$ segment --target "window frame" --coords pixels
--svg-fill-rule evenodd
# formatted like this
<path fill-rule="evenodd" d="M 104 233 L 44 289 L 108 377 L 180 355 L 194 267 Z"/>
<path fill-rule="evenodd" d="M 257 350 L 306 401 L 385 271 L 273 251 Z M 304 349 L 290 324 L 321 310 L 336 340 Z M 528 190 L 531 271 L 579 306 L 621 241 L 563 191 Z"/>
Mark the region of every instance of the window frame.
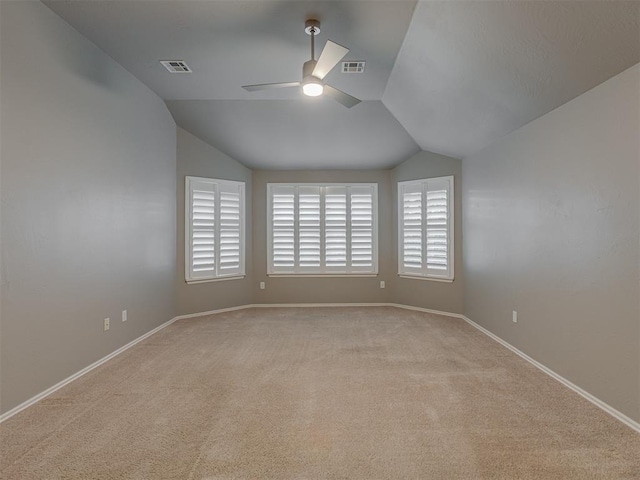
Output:
<path fill-rule="evenodd" d="M 192 284 L 239 279 L 246 278 L 246 182 L 193 176 L 185 176 L 185 283 Z M 192 184 L 196 182 L 208 184 L 214 188 L 215 202 L 214 236 L 216 240 L 214 244 L 215 260 L 215 271 L 214 275 L 192 276 L 192 237 L 193 233 L 192 216 L 192 203 L 191 199 L 193 191 Z M 226 187 L 237 188 L 239 195 L 239 266 L 238 270 L 228 274 L 220 274 L 220 253 L 219 249 L 220 227 L 220 186 Z"/>
<path fill-rule="evenodd" d="M 397 264 L 398 276 L 404 278 L 452 283 L 455 278 L 455 204 L 454 175 L 434 177 L 397 182 L 398 201 L 397 206 Z M 447 182 L 448 199 L 447 212 L 448 221 L 447 228 L 447 270 L 445 275 L 428 268 L 426 254 L 426 227 L 425 223 L 421 226 L 422 236 L 422 265 L 419 271 L 414 269 L 407 271 L 404 265 L 404 199 L 405 187 L 414 187 L 419 186 L 422 194 L 421 214 L 424 223 L 426 222 L 426 195 L 430 183 Z"/>
<path fill-rule="evenodd" d="M 295 182 L 279 183 L 267 183 L 267 276 L 276 277 L 377 277 L 379 273 L 378 250 L 378 184 L 370 182 L 346 182 L 342 183 L 324 182 Z M 281 271 L 274 268 L 273 261 L 273 189 L 280 187 L 320 187 L 320 232 L 321 244 L 320 251 L 321 263 L 320 267 L 306 267 L 294 266 L 291 272 Z M 326 187 L 347 187 L 347 219 L 351 216 L 350 204 L 351 194 L 349 187 L 367 187 L 372 189 L 372 266 L 369 270 L 345 266 L 343 271 L 336 267 L 328 267 L 321 262 L 325 259 L 324 242 L 324 234 L 326 227 L 325 206 Z M 346 244 L 350 245 L 352 224 L 346 223 Z M 294 204 L 297 213 L 297 203 L 298 192 L 296 189 Z M 297 218 L 293 221 L 297 223 Z"/>

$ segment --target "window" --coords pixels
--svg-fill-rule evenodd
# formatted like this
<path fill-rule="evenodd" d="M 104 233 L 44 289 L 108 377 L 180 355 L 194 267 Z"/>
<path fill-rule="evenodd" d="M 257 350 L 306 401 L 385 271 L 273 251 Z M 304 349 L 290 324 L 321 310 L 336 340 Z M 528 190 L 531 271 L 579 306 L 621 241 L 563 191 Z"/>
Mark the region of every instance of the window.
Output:
<path fill-rule="evenodd" d="M 268 274 L 314 274 L 318 275 L 345 274 L 377 274 L 377 184 L 268 184 Z"/>
<path fill-rule="evenodd" d="M 402 182 L 398 182 L 398 207 L 399 231 L 398 246 L 399 250 L 398 267 L 399 275 L 421 277 L 447 281 L 453 281 L 453 176 Z"/>
<path fill-rule="evenodd" d="M 245 195 L 245 183 L 239 182 L 193 177 L 186 176 L 185 212 L 186 253 L 185 276 L 188 283 L 225 278 L 236 278 L 245 275 L 244 231 L 245 215 L 244 209 Z"/>

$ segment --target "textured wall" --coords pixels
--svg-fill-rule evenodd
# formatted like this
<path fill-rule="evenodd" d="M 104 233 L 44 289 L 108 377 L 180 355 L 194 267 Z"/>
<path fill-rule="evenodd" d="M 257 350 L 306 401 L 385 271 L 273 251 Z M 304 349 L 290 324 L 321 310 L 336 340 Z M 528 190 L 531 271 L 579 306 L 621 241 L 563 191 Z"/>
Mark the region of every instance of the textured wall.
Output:
<path fill-rule="evenodd" d="M 640 108 L 640 66 L 635 66 L 568 103 L 511 134 L 482 152 L 465 159 L 463 163 L 464 258 L 465 274 L 465 307 L 468 316 L 545 365 L 632 418 L 640 420 L 639 214 Z M 512 324 L 512 310 L 518 311 L 519 321 Z"/>
<path fill-rule="evenodd" d="M 389 302 L 389 289 L 380 289 L 379 284 L 380 280 L 388 281 L 393 275 L 393 264 L 391 216 L 392 199 L 391 194 L 390 171 L 262 171 L 256 170 L 253 177 L 254 207 L 253 223 L 254 245 L 254 270 L 253 297 L 254 303 L 334 303 Z M 313 277 L 309 278 L 291 277 L 267 277 L 267 186 L 269 182 L 276 183 L 299 182 L 314 183 L 349 182 L 378 183 L 378 223 L 379 275 L 375 277 L 357 277 L 329 278 Z M 263 280 L 266 284 L 266 290 L 260 290 L 258 284 Z"/>
<path fill-rule="evenodd" d="M 401 164 L 392 171 L 392 199 L 393 203 L 392 214 L 393 245 L 392 249 L 394 274 L 389 282 L 391 299 L 396 303 L 456 313 L 463 313 L 463 288 L 464 284 L 462 254 L 462 225 L 461 176 L 462 164 L 461 160 L 436 154 L 430 152 L 422 151 Z M 454 281 L 450 283 L 403 278 L 397 276 L 398 210 L 398 202 L 397 183 L 404 181 L 445 176 L 454 175 Z"/>
<path fill-rule="evenodd" d="M 218 150 L 178 127 L 177 144 L 177 262 L 176 276 L 177 310 L 180 315 L 207 311 L 252 303 L 251 299 L 252 257 L 252 174 L 250 170 Z M 196 176 L 246 182 L 245 190 L 246 194 L 245 208 L 246 218 L 245 228 L 246 254 L 245 262 L 247 276 L 243 279 L 228 280 L 191 284 L 185 283 L 185 176 Z"/>
<path fill-rule="evenodd" d="M 1 347 L 1 411 L 6 411 L 174 317 L 175 227 L 176 170 L 175 157 L 175 125 L 162 100 L 39 2 L 1 2 L 2 133 L 1 138 L 2 257 Z M 103 333 L 103 318 L 111 317 L 111 330 Z M 124 324 L 120 319 L 122 309 L 127 309 L 129 320 Z"/>

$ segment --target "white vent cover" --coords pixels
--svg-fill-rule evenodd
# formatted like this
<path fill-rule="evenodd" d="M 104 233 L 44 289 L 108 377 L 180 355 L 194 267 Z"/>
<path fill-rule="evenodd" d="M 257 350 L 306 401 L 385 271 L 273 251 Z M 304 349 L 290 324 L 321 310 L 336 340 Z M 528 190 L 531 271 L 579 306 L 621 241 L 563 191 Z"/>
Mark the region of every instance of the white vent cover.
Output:
<path fill-rule="evenodd" d="M 170 72 L 173 73 L 192 73 L 192 71 L 188 65 L 184 61 L 174 60 L 168 60 L 159 62 Z"/>
<path fill-rule="evenodd" d="M 365 68 L 365 61 L 346 61 L 342 63 L 342 73 L 363 73 Z"/>

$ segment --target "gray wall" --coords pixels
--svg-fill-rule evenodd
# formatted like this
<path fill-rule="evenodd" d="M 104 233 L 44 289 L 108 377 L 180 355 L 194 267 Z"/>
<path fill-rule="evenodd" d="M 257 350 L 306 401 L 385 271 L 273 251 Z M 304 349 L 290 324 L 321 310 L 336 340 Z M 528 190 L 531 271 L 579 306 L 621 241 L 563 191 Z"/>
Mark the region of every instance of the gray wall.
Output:
<path fill-rule="evenodd" d="M 632 418 L 640 421 L 639 202 L 640 66 L 636 66 L 509 135 L 480 153 L 463 160 L 463 179 L 465 307 L 469 317 L 558 373 Z M 512 323 L 512 310 L 518 311 L 518 324 Z"/>
<path fill-rule="evenodd" d="M 392 249 L 394 274 L 397 273 L 398 211 L 398 202 L 397 183 L 403 181 L 454 175 L 454 279 L 453 283 L 447 283 L 428 280 L 402 278 L 394 275 L 390 284 L 391 302 L 454 313 L 464 313 L 464 306 L 463 289 L 464 283 L 462 253 L 462 223 L 461 178 L 462 164 L 461 160 L 425 151 L 422 151 L 401 164 L 392 171 L 392 197 L 393 201 L 392 218 Z"/>
<path fill-rule="evenodd" d="M 160 98 L 39 2 L 1 2 L 2 131 L 1 135 L 2 265 L 1 304 L 1 411 L 5 412 L 173 317 L 174 313 L 176 160 L 175 124 Z M 103 318 L 111 317 L 111 330 L 103 333 Z M 128 309 L 129 320 L 123 324 L 120 319 L 122 309 Z"/>
<path fill-rule="evenodd" d="M 254 262 L 253 297 L 254 303 L 334 303 L 389 302 L 389 289 L 380 289 L 379 280 L 389 281 L 393 274 L 393 265 L 391 215 L 392 202 L 391 197 L 390 171 L 385 170 L 349 171 L 273 171 L 255 170 L 253 178 L 254 208 L 253 224 L 254 240 Z M 375 277 L 356 277 L 332 278 L 267 277 L 267 200 L 266 185 L 271 182 L 310 182 L 326 183 L 337 182 L 366 182 L 378 184 L 378 207 L 379 275 Z M 266 290 L 260 290 L 258 284 L 263 280 L 266 284 Z"/>
<path fill-rule="evenodd" d="M 182 129 L 178 127 L 177 142 L 177 259 L 176 279 L 177 308 L 180 315 L 214 310 L 252 303 L 251 295 L 252 273 L 252 171 L 208 144 Z M 238 279 L 192 284 L 185 283 L 185 176 L 196 176 L 246 182 L 245 190 L 246 194 L 245 210 L 246 214 L 246 255 L 245 262 L 247 276 L 243 279 Z"/>

